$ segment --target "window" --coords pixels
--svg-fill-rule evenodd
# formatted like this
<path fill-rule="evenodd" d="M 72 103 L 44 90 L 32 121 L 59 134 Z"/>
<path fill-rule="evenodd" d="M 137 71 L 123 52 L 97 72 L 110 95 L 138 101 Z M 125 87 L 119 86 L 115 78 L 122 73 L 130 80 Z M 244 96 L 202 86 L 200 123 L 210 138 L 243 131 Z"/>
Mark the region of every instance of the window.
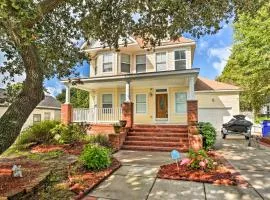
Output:
<path fill-rule="evenodd" d="M 137 94 L 136 97 L 136 113 L 146 113 L 146 94 Z"/>
<path fill-rule="evenodd" d="M 121 72 L 131 73 L 130 72 L 130 55 L 125 54 L 121 54 Z"/>
<path fill-rule="evenodd" d="M 146 55 L 137 55 L 136 58 L 136 71 L 137 73 L 146 72 Z"/>
<path fill-rule="evenodd" d="M 162 52 L 160 53 L 156 53 L 156 67 L 157 71 L 162 71 L 166 70 L 167 66 L 166 68 L 166 52 Z"/>
<path fill-rule="evenodd" d="M 103 56 L 103 72 L 112 72 L 112 66 L 113 54 L 111 53 L 105 53 Z"/>
<path fill-rule="evenodd" d="M 187 69 L 186 68 L 186 51 L 184 50 L 178 50 L 180 51 L 175 51 L 175 70 Z"/>
<path fill-rule="evenodd" d="M 112 108 L 112 94 L 103 94 L 102 97 L 102 108 Z"/>
<path fill-rule="evenodd" d="M 33 114 L 33 122 L 34 124 L 37 123 L 41 122 L 41 114 Z"/>
<path fill-rule="evenodd" d="M 186 113 L 187 107 L 186 103 L 187 99 L 187 97 L 186 93 L 175 93 L 175 112 L 178 113 Z"/>
<path fill-rule="evenodd" d="M 51 113 L 49 112 L 45 112 L 44 115 L 44 120 L 50 120 L 51 116 Z"/>
<path fill-rule="evenodd" d="M 120 94 L 120 107 L 125 100 L 125 94 Z"/>

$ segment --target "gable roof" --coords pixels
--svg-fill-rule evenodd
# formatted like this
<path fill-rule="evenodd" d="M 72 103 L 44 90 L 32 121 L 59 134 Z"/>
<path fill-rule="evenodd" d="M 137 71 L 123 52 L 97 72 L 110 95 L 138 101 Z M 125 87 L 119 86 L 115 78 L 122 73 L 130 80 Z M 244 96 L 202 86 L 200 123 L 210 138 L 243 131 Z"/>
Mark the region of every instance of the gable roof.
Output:
<path fill-rule="evenodd" d="M 216 81 L 214 80 L 207 79 L 202 77 L 198 77 L 195 86 L 195 91 L 228 91 L 240 91 L 240 87 L 225 83 Z"/>
<path fill-rule="evenodd" d="M 61 102 L 58 101 L 58 100 L 51 96 L 47 95 L 45 95 L 45 98 L 38 104 L 37 108 L 48 108 L 61 109 Z"/>

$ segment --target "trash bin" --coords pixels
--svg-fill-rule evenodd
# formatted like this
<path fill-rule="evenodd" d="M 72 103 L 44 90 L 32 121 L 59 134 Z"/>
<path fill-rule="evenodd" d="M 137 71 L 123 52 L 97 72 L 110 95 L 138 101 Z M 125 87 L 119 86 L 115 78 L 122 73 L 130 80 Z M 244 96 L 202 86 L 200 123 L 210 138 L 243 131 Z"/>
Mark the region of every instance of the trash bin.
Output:
<path fill-rule="evenodd" d="M 262 125 L 262 131 L 263 137 L 270 137 L 270 120 L 263 120 Z"/>

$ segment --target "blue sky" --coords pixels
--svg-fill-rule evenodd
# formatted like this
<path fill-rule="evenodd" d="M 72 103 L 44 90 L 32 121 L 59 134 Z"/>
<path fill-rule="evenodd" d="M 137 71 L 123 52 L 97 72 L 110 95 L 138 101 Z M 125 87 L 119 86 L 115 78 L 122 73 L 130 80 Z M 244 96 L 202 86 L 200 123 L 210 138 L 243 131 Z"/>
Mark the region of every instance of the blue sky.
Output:
<path fill-rule="evenodd" d="M 200 76 L 202 76 L 210 79 L 214 79 L 221 73 L 223 69 L 226 64 L 227 60 L 231 53 L 230 48 L 231 50 L 233 39 L 233 30 L 231 24 L 225 24 L 223 28 L 217 34 L 213 35 L 207 35 L 199 39 L 195 39 L 197 45 L 194 58 L 193 67 L 200 68 Z M 62 90 L 63 86 L 56 77 L 50 80 L 46 80 L 44 84 L 47 89 L 51 95 L 57 95 Z M 82 66 L 76 67 L 76 71 L 79 72 L 81 77 L 87 77 L 89 73 L 89 65 L 85 62 Z M 14 81 L 19 82 L 24 79 L 24 76 L 20 77 L 16 77 Z M 0 73 L 0 87 L 4 87 L 4 84 L 1 84 L 1 79 L 3 77 Z M 0 64 L 3 57 L 0 53 Z"/>

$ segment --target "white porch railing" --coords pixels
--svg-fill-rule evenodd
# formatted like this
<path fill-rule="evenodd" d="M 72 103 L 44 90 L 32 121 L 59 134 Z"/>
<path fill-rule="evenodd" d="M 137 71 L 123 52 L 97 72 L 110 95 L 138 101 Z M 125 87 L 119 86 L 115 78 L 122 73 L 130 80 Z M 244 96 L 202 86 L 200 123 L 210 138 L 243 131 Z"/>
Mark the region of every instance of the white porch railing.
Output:
<path fill-rule="evenodd" d="M 108 123 L 117 122 L 121 119 L 122 113 L 122 108 L 120 107 L 116 107 L 118 108 L 89 108 L 91 109 L 85 108 L 77 108 L 73 109 L 73 122 L 81 122 L 100 123 Z"/>

